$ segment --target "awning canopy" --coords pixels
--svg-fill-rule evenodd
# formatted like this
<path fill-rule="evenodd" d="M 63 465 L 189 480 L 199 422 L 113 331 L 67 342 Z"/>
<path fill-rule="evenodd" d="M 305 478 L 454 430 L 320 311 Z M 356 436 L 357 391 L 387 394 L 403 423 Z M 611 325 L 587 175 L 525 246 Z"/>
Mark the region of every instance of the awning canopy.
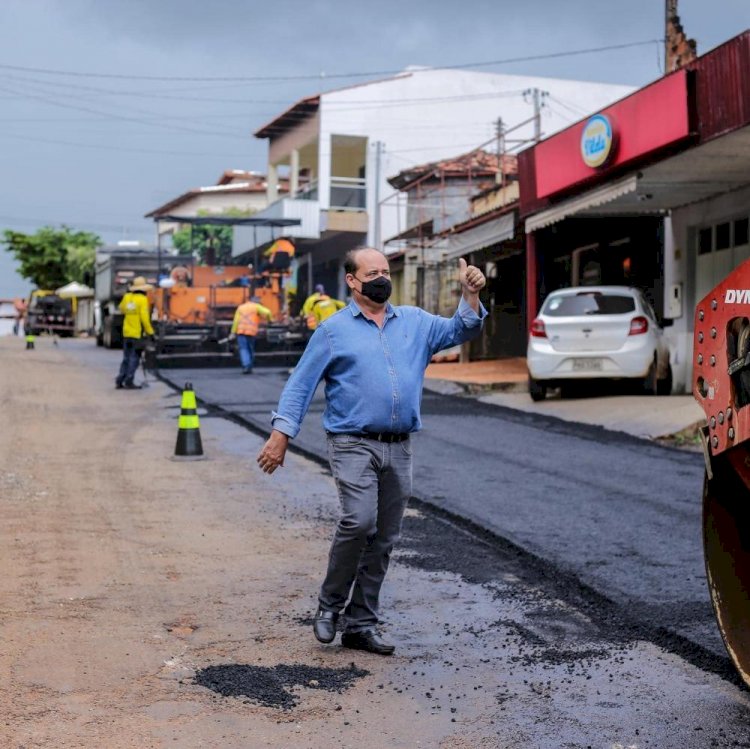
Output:
<path fill-rule="evenodd" d="M 512 238 L 515 232 L 515 210 L 501 216 L 494 220 L 488 221 L 468 230 L 449 235 L 444 239 L 446 251 L 443 259 L 450 260 L 486 248 Z"/>
<path fill-rule="evenodd" d="M 525 233 L 530 233 L 559 222 L 570 216 L 578 214 L 588 209 L 610 203 L 620 197 L 635 192 L 637 188 L 637 175 L 633 174 L 625 178 L 589 191 L 583 194 L 557 204 L 528 218 L 525 223 Z"/>
<path fill-rule="evenodd" d="M 659 214 L 731 191 L 750 184 L 750 127 L 745 127 L 684 151 L 622 178 L 563 201 L 527 218 L 525 222 L 526 234 L 564 220 L 571 216 L 591 217 Z"/>
<path fill-rule="evenodd" d="M 61 298 L 73 298 L 94 297 L 94 290 L 87 286 L 74 281 L 62 287 L 56 289 L 55 293 Z"/>

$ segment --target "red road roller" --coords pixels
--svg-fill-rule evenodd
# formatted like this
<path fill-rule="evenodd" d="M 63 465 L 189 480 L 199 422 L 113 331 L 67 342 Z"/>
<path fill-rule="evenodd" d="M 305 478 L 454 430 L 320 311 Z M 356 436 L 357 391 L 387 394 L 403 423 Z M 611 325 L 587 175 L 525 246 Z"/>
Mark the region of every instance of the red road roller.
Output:
<path fill-rule="evenodd" d="M 695 312 L 692 392 L 705 413 L 706 421 L 702 434 L 706 468 L 703 496 L 703 533 L 705 562 L 709 588 L 719 628 L 729 654 L 745 683 L 750 687 L 750 259 L 739 266 L 698 304 Z"/>

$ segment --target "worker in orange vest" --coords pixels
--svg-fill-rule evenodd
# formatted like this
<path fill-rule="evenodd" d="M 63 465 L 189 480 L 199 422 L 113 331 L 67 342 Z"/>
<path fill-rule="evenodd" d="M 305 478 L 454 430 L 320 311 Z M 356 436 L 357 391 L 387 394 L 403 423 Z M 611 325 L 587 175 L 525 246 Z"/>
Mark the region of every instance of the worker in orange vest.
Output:
<path fill-rule="evenodd" d="M 243 374 L 252 374 L 255 352 L 255 342 L 262 318 L 269 322 L 272 316 L 271 311 L 259 303 L 258 297 L 252 297 L 252 299 L 239 305 L 235 313 L 230 335 L 237 338 L 240 359 Z"/>
<path fill-rule="evenodd" d="M 283 272 L 289 270 L 292 260 L 295 256 L 295 246 L 290 239 L 282 237 L 274 242 L 263 254 L 266 260 L 261 269 L 264 273 L 273 272 Z"/>

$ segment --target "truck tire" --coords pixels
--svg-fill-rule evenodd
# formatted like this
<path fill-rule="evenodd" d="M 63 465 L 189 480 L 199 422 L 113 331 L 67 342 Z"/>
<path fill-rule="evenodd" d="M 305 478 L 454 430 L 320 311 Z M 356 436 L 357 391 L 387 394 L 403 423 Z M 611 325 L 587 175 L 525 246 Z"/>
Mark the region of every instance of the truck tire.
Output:
<path fill-rule="evenodd" d="M 111 317 L 106 317 L 103 324 L 102 342 L 104 347 L 108 349 L 113 348 L 112 341 L 112 321 Z"/>

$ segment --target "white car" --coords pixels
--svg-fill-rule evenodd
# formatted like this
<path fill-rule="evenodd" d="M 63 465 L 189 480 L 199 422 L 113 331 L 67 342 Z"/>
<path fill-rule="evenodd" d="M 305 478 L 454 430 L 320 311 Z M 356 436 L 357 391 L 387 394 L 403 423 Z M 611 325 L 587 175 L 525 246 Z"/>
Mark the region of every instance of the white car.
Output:
<path fill-rule="evenodd" d="M 562 386 L 568 381 L 595 378 L 640 379 L 646 394 L 670 394 L 672 387 L 672 374 L 669 348 L 651 306 L 638 289 L 622 286 L 567 287 L 553 292 L 546 299 L 538 316 L 531 322 L 527 356 L 530 396 L 535 401 L 545 399 L 548 388 Z"/>

